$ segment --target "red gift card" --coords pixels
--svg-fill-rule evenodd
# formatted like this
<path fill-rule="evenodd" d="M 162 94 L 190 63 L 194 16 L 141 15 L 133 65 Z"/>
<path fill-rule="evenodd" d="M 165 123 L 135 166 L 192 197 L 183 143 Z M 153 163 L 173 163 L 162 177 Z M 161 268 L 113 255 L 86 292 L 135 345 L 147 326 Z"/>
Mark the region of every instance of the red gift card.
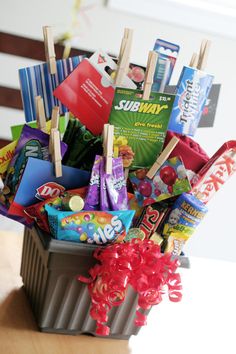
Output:
<path fill-rule="evenodd" d="M 114 95 L 114 88 L 110 80 L 97 71 L 91 63 L 85 58 L 70 75 L 58 86 L 54 92 L 54 94 L 75 116 L 79 118 L 82 123 L 95 135 L 101 134 L 103 129 L 103 125 L 108 122 L 109 116 Z"/>

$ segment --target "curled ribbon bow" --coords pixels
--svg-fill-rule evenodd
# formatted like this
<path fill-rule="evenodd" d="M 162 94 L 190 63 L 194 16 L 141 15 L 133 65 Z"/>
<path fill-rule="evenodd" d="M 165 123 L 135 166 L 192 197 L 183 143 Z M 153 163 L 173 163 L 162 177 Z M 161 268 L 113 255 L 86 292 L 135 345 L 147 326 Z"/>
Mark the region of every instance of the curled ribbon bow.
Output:
<path fill-rule="evenodd" d="M 127 289 L 130 284 L 138 294 L 138 302 L 135 323 L 138 327 L 146 324 L 146 316 L 143 311 L 151 308 L 152 305 L 159 304 L 162 300 L 165 285 L 167 286 L 169 299 L 171 301 L 177 302 L 181 300 L 182 296 L 181 291 L 182 288 L 180 275 L 176 273 L 179 263 L 177 259 L 172 259 L 170 254 L 161 254 L 159 245 L 150 240 L 144 240 L 134 239 L 126 243 L 119 243 L 110 245 L 105 248 L 99 248 L 95 251 L 94 256 L 100 263 L 89 270 L 90 278 L 79 276 L 77 279 L 88 284 L 88 288 L 91 298 L 92 305 L 90 310 L 90 314 L 93 319 L 97 321 L 96 335 L 108 335 L 110 330 L 106 323 L 108 319 L 108 312 L 114 306 L 119 306 L 125 299 Z"/>

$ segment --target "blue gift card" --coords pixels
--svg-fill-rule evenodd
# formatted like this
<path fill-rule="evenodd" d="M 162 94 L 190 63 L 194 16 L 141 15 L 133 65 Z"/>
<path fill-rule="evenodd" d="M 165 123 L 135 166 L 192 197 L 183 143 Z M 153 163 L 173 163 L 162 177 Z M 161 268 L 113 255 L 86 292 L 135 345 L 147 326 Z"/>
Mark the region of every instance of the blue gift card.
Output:
<path fill-rule="evenodd" d="M 33 158 L 29 158 L 20 183 L 12 203 L 9 209 L 9 214 L 21 216 L 25 217 L 24 208 L 40 201 L 46 199 L 59 195 L 63 190 L 79 188 L 89 184 L 90 176 L 89 172 L 66 166 L 62 166 L 62 177 L 56 178 L 54 172 L 54 166 L 51 162 Z"/>

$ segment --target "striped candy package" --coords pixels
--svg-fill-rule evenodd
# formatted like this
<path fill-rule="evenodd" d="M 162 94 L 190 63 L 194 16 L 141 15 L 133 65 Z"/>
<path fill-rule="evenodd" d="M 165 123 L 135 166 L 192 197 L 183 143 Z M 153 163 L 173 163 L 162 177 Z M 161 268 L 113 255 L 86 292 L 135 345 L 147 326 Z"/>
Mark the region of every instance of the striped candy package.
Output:
<path fill-rule="evenodd" d="M 84 56 L 77 56 L 66 59 L 58 60 L 56 62 L 57 68 L 57 72 L 55 75 L 51 75 L 49 70 L 48 63 L 43 63 L 35 66 L 19 69 L 19 75 L 21 90 L 23 105 L 23 110 L 24 108 L 26 122 L 29 122 L 35 120 L 36 114 L 35 100 L 35 96 L 40 96 L 43 98 L 46 118 L 50 118 L 51 116 L 52 109 L 55 105 L 60 107 L 60 114 L 63 115 L 69 110 L 53 95 L 53 92 L 58 85 L 73 71 L 84 58 Z"/>

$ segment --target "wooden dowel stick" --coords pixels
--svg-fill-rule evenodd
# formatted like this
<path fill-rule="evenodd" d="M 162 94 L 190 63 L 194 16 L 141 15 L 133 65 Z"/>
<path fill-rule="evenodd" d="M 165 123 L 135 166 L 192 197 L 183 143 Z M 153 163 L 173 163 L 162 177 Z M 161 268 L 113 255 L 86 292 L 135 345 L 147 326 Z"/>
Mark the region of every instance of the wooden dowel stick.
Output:
<path fill-rule="evenodd" d="M 150 179 L 152 179 L 158 170 L 168 158 L 171 153 L 172 152 L 179 141 L 179 139 L 178 138 L 174 136 L 170 141 L 162 152 L 159 156 L 156 161 L 153 165 L 148 172 L 146 176 Z"/>

